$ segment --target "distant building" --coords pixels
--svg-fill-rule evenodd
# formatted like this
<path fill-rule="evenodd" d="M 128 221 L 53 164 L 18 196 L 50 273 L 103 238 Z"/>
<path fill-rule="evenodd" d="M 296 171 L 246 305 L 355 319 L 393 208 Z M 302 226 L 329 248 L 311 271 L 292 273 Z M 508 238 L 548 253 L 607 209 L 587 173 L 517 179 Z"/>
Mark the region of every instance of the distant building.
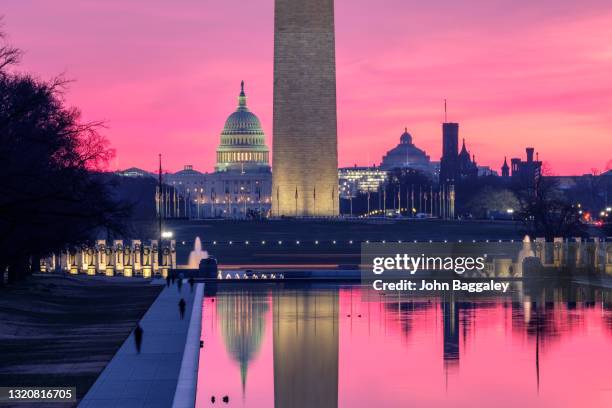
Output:
<path fill-rule="evenodd" d="M 458 176 L 458 139 L 459 123 L 442 123 L 442 156 L 440 162 L 440 174 L 439 178 L 440 184 L 454 184 Z"/>
<path fill-rule="evenodd" d="M 188 203 L 182 211 L 187 218 L 217 217 L 230 218 L 243 218 L 268 215 L 271 204 L 271 171 L 269 163 L 269 151 L 265 143 L 265 136 L 258 117 L 248 110 L 243 81 L 238 99 L 238 107 L 228 118 L 222 131 L 220 144 L 217 149 L 217 161 L 214 173 L 202 173 L 193 169 L 191 165 L 185 166 L 184 170 L 171 174 L 164 175 L 164 182 L 175 187 Z"/>
<path fill-rule="evenodd" d="M 123 170 L 116 171 L 115 174 L 125 177 L 156 177 L 153 173 L 134 167 L 133 167 Z"/>
<path fill-rule="evenodd" d="M 340 198 L 347 198 L 354 197 L 359 193 L 376 192 L 380 185 L 384 183 L 387 178 L 387 171 L 381 169 L 377 167 L 359 167 L 356 166 L 352 167 L 341 168 L 338 170 Z"/>
<path fill-rule="evenodd" d="M 400 137 L 400 143 L 386 153 L 381 162 L 380 169 L 388 171 L 397 168 L 409 168 L 420 171 L 426 174 L 430 175 L 434 172 L 429 157 L 425 152 L 414 145 L 412 136 L 405 127 L 405 131 Z"/>
<path fill-rule="evenodd" d="M 499 176 L 498 172 L 492 169 L 488 166 L 477 166 L 478 176 L 478 177 L 495 176 Z"/>
<path fill-rule="evenodd" d="M 509 178 L 510 176 L 510 169 L 507 163 L 507 159 L 508 158 L 504 157 L 504 162 L 501 168 L 501 173 L 503 178 Z"/>
<path fill-rule="evenodd" d="M 221 133 L 221 141 L 216 154 L 217 163 L 215 169 L 219 172 L 223 171 L 258 172 L 270 172 L 269 155 L 269 150 L 265 143 L 265 135 L 263 131 L 259 120 L 257 116 L 250 112 L 247 106 L 247 99 L 244 89 L 244 81 L 242 81 L 240 94 L 238 98 L 238 106 L 235 112 L 229 116 Z"/>
<path fill-rule="evenodd" d="M 458 137 L 459 127 L 458 123 L 443 123 L 443 138 L 442 155 L 440 163 L 440 176 L 439 178 L 440 184 L 455 184 L 462 180 L 478 178 L 479 170 L 474 156 L 471 156 L 465 145 L 465 139 L 463 139 L 462 147 L 460 153 L 458 150 Z"/>
<path fill-rule="evenodd" d="M 458 177 L 455 178 L 461 180 L 470 179 L 474 179 L 478 177 L 479 173 L 477 163 L 474 155 L 470 156 L 465 144 L 465 139 L 463 139 L 462 144 L 462 148 L 458 156 Z"/>
<path fill-rule="evenodd" d="M 526 161 L 524 161 L 519 158 L 511 158 L 511 176 L 512 182 L 522 187 L 533 187 L 538 179 L 541 175 L 542 162 L 537 158 L 534 161 L 534 148 L 530 147 L 526 147 Z"/>

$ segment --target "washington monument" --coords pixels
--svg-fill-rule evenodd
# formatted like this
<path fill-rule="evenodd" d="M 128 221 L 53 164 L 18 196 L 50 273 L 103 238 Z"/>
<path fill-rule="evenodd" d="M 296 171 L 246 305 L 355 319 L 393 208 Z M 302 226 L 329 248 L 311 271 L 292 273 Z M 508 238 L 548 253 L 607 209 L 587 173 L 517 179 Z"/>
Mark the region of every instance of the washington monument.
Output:
<path fill-rule="evenodd" d="M 334 0 L 275 0 L 274 74 L 273 121 L 273 169 L 272 216 L 337 216 L 339 208 L 338 190 L 336 92 L 334 14 Z"/>

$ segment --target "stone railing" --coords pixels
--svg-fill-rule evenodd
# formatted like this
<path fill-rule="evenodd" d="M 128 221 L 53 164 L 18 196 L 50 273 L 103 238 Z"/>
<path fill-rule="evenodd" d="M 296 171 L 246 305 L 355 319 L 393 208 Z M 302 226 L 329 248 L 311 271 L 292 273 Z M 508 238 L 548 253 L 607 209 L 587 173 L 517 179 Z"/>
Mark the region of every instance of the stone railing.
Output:
<path fill-rule="evenodd" d="M 40 271 L 45 272 L 62 272 L 72 274 L 103 275 L 108 276 L 123 276 L 127 277 L 138 276 L 149 278 L 153 276 L 167 277 L 170 270 L 176 269 L 176 244 L 174 240 L 162 242 L 160 259 L 158 240 L 150 240 L 147 245 L 143 245 L 141 240 L 131 240 L 128 244 L 121 240 L 114 240 L 110 245 L 104 240 L 98 240 L 95 245 L 68 249 L 58 254 L 54 254 L 41 260 Z"/>

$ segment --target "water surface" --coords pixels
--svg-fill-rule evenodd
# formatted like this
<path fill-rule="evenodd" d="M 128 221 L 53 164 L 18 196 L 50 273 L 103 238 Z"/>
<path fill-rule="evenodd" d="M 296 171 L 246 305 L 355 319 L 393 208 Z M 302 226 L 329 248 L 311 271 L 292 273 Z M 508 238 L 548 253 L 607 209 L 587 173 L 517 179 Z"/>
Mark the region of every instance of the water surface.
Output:
<path fill-rule="evenodd" d="M 227 394 L 230 407 L 471 407 L 478 406 L 513 407 L 612 407 L 612 302 L 609 294 L 599 294 L 596 302 L 536 302 L 532 298 L 515 293 L 511 296 L 454 302 L 435 297 L 406 299 L 388 296 L 365 300 L 359 286 L 329 285 L 288 286 L 251 284 L 242 287 L 229 285 L 209 289 L 204 301 L 202 332 L 204 346 L 200 358 L 197 398 L 197 407 L 213 406 L 211 396 L 216 396 L 216 407 Z"/>

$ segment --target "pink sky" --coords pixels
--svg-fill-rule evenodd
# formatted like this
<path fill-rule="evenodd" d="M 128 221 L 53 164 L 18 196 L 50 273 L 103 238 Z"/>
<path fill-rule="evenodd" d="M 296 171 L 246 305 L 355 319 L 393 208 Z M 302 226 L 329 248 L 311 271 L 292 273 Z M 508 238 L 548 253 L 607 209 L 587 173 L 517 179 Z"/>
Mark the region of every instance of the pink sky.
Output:
<path fill-rule="evenodd" d="M 524 156 L 525 145 L 534 146 L 555 174 L 582 174 L 594 168 L 603 170 L 612 157 L 612 4 L 609 0 L 541 0 L 537 2 L 502 0 L 428 0 L 336 0 L 336 26 L 339 162 L 341 166 L 379 163 L 383 154 L 397 143 L 405 125 L 418 145 L 437 161 L 441 153 L 440 123 L 443 118 L 443 98 L 449 99 L 449 120 L 460 122 L 460 133 L 479 163 L 498 169 L 505 157 Z M 179 2 L 106 0 L 79 1 L 3 0 L 1 13 L 10 42 L 26 51 L 20 69 L 37 73 L 43 79 L 62 73 L 74 80 L 65 99 L 82 110 L 86 120 L 105 120 L 108 127 L 104 132 L 118 153 L 111 168 L 139 167 L 154 170 L 159 151 L 164 153 L 165 167 L 173 171 L 188 163 L 205 172 L 214 167 L 214 154 L 225 119 L 234 110 L 240 81 L 244 79 L 251 109 L 260 117 L 270 145 L 272 141 L 273 0 L 183 0 Z"/>

